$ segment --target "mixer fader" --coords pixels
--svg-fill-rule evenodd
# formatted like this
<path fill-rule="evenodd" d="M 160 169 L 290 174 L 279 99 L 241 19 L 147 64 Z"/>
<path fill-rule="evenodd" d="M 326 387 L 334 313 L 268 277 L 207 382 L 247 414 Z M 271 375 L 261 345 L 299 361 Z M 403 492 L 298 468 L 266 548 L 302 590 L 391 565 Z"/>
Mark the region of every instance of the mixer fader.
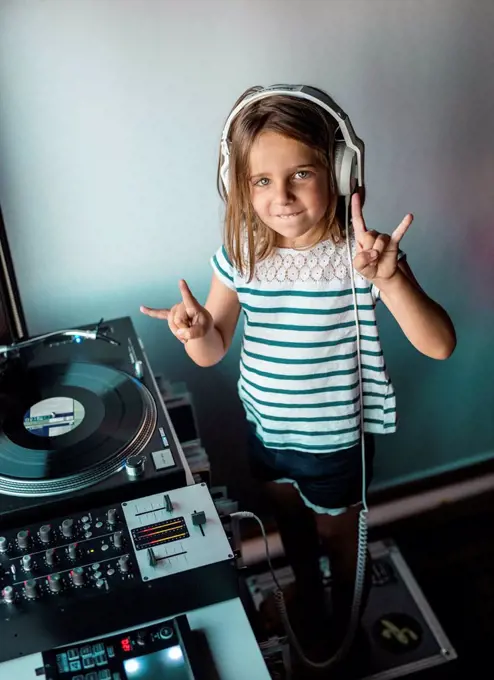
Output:
<path fill-rule="evenodd" d="M 140 574 L 144 581 L 151 580 L 214 563 L 227 556 L 232 557 L 231 548 L 209 493 L 204 485 L 188 486 L 185 494 L 180 490 L 163 495 L 158 494 L 145 498 L 123 503 L 122 508 L 131 537 Z"/>

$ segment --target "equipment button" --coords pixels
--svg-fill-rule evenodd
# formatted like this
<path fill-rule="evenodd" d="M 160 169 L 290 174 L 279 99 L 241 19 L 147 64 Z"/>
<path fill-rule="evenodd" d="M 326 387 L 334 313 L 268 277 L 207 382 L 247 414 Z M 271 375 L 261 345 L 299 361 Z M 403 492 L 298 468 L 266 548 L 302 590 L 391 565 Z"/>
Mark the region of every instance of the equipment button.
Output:
<path fill-rule="evenodd" d="M 69 670 L 73 671 L 77 671 L 81 670 L 81 663 L 79 660 L 69 661 Z"/>
<path fill-rule="evenodd" d="M 92 650 L 94 654 L 99 654 L 105 651 L 105 647 L 103 643 L 97 643 L 92 646 Z"/>
<path fill-rule="evenodd" d="M 165 627 L 161 628 L 159 632 L 159 637 L 164 640 L 171 638 L 173 635 L 173 629 L 169 627 L 165 626 Z"/>
<path fill-rule="evenodd" d="M 61 653 L 56 656 L 57 665 L 59 672 L 63 673 L 64 672 L 68 672 L 69 668 L 68 667 L 68 662 L 66 653 Z"/>
<path fill-rule="evenodd" d="M 68 650 L 67 651 L 67 655 L 70 661 L 71 660 L 78 659 L 79 657 L 79 652 L 78 648 L 73 648 Z"/>
<path fill-rule="evenodd" d="M 94 661 L 92 657 L 86 656 L 88 657 L 83 657 L 82 661 L 83 665 L 83 668 L 86 669 L 93 668 L 95 665 Z"/>
<path fill-rule="evenodd" d="M 95 655 L 95 661 L 97 666 L 103 666 L 107 664 L 107 660 L 106 655 L 104 652 Z"/>
<path fill-rule="evenodd" d="M 111 680 L 111 672 L 109 669 L 106 669 L 99 671 L 99 680 Z"/>
<path fill-rule="evenodd" d="M 98 680 L 98 674 L 94 672 L 92 672 L 90 673 L 85 675 L 85 680 Z"/>
<path fill-rule="evenodd" d="M 91 647 L 89 646 L 85 646 L 81 648 L 80 653 L 82 657 L 84 657 L 91 656 L 92 654 Z"/>

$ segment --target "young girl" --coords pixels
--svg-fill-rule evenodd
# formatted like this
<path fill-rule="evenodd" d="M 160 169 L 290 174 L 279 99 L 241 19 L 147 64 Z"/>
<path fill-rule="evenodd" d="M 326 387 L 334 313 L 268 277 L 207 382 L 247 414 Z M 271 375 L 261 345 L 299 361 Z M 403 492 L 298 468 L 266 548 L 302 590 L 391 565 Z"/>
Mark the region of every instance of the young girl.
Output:
<path fill-rule="evenodd" d="M 366 229 L 358 193 L 352 196 L 351 213 L 355 237 L 351 236 L 352 262 L 349 258 L 344 227 L 338 215 L 338 197 L 333 159 L 337 122 L 316 103 L 285 95 L 274 95 L 247 104 L 232 121 L 228 141 L 230 156 L 228 188 L 218 179 L 226 206 L 224 245 L 214 254 L 211 288 L 204 307 L 194 298 L 185 281 L 180 281 L 181 301 L 169 309 L 140 308 L 147 315 L 168 321 L 169 329 L 185 346 L 186 352 L 199 366 L 212 366 L 221 360 L 229 349 L 241 310 L 245 318 L 238 388 L 250 429 L 249 454 L 253 477 L 262 482 L 271 501 L 285 550 L 296 576 L 297 592 L 316 628 L 322 616 L 322 586 L 318 568 L 319 540 L 330 558 L 335 630 L 344 634 L 352 600 L 357 554 L 358 518 L 361 497 L 360 397 L 357 364 L 357 342 L 350 271 L 353 266 L 359 316 L 366 453 L 366 481 L 370 483 L 374 448 L 373 435 L 396 431 L 395 397 L 382 354 L 374 310 L 378 297 L 384 302 L 412 344 L 422 353 L 435 359 L 446 359 L 456 346 L 454 328 L 446 312 L 422 291 L 398 247 L 414 217 L 407 215 L 391 235 Z M 246 90 L 236 104 L 260 88 Z M 314 625 L 305 630 L 312 636 Z"/>

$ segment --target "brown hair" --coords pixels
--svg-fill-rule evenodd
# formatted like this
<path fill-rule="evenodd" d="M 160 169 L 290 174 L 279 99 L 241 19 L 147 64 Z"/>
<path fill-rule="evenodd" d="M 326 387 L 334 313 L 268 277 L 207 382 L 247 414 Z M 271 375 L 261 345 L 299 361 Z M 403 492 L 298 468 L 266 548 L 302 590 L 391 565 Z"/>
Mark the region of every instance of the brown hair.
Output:
<path fill-rule="evenodd" d="M 319 240 L 331 238 L 336 242 L 343 236 L 342 222 L 337 213 L 338 197 L 333 161 L 335 137 L 337 122 L 319 106 L 311 101 L 283 95 L 273 95 L 250 103 L 236 115 L 230 127 L 228 141 L 230 150 L 229 167 L 229 186 L 227 191 L 221 179 L 220 170 L 222 159 L 221 152 L 218 170 L 218 190 L 226 206 L 224 228 L 224 244 L 228 255 L 234 267 L 242 274 L 246 273 L 251 280 L 255 263 L 267 257 L 274 250 L 277 235 L 258 218 L 251 203 L 248 181 L 250 149 L 261 131 L 273 131 L 303 143 L 316 151 L 320 161 L 328 172 L 329 203 L 325 216 L 326 227 Z M 246 97 L 262 89 L 262 87 L 252 87 L 245 91 L 235 104 L 232 110 Z"/>

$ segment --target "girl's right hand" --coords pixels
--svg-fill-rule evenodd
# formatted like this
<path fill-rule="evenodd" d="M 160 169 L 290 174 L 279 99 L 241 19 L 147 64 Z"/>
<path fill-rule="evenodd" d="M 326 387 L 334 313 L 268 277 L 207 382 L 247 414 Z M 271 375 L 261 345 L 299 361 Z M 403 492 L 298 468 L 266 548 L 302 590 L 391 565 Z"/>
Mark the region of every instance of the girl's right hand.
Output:
<path fill-rule="evenodd" d="M 167 320 L 171 332 L 184 344 L 189 340 L 202 338 L 213 328 L 214 324 L 212 316 L 205 307 L 201 306 L 192 294 L 186 282 L 181 279 L 179 286 L 182 296 L 182 300 L 169 309 L 155 309 L 143 306 L 140 307 L 140 311 L 150 317 Z"/>

